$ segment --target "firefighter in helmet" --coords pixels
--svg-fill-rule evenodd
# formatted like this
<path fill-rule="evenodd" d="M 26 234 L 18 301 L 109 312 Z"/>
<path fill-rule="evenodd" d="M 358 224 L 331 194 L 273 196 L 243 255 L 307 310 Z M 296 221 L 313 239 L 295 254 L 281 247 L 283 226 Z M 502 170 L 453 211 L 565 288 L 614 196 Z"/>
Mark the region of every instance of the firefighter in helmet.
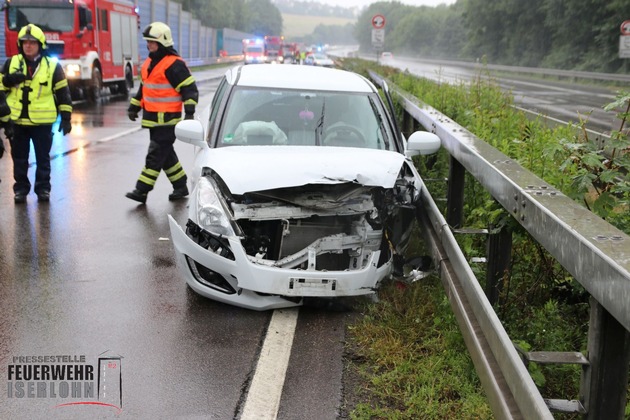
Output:
<path fill-rule="evenodd" d="M 126 197 L 144 204 L 148 194 L 154 187 L 161 170 L 165 172 L 173 187 L 173 192 L 168 196 L 169 200 L 184 199 L 189 193 L 186 183 L 187 177 L 173 147 L 175 140 L 175 124 L 182 120 L 182 105 L 185 119 L 193 119 L 199 95 L 196 83 L 187 66 L 174 48 L 170 27 L 161 22 L 153 22 L 143 30 L 143 37 L 147 42 L 148 56 L 141 68 L 141 82 L 138 92 L 130 101 L 128 116 L 134 122 L 142 109 L 142 127 L 150 129 L 150 142 L 144 165 L 134 190 L 126 194 Z"/>
<path fill-rule="evenodd" d="M 18 54 L 8 59 L 5 63 L 0 76 L 0 86 L 4 89 L 11 112 L 10 118 L 13 133 L 9 134 L 14 170 L 14 202 L 23 204 L 32 186 L 28 178 L 28 163 L 31 140 L 34 147 L 37 167 L 35 173 L 34 189 L 39 201 L 49 201 L 51 188 L 50 177 L 51 168 L 50 161 L 50 154 L 53 138 L 52 127 L 60 114 L 61 119 L 58 131 L 66 135 L 71 131 L 71 121 L 72 105 L 69 87 L 63 69 L 60 64 L 50 59 L 46 53 L 46 40 L 44 32 L 34 24 L 27 24 L 18 32 Z"/>

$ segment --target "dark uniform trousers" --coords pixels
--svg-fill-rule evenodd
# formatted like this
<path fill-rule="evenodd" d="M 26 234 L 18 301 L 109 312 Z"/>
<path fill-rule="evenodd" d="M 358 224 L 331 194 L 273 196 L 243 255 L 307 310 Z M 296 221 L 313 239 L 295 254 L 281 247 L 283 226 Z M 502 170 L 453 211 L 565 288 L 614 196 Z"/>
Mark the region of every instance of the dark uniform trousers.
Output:
<path fill-rule="evenodd" d="M 176 139 L 174 126 L 159 126 L 150 128 L 150 142 L 145 162 L 145 166 L 136 185 L 136 189 L 144 194 L 150 192 L 153 188 L 161 169 L 165 172 L 174 189 L 178 189 L 186 187 L 187 177 L 180 163 L 173 146 Z"/>
<path fill-rule="evenodd" d="M 34 147 L 36 162 L 35 183 L 34 190 L 36 194 L 43 192 L 50 192 L 51 188 L 50 179 L 51 168 L 50 157 L 50 152 L 52 145 L 53 136 L 52 131 L 52 125 L 42 125 L 30 126 L 15 124 L 14 129 L 14 137 L 10 140 L 11 148 L 11 153 L 14 165 L 14 175 L 15 183 L 13 188 L 15 194 L 28 194 L 31 188 L 31 184 L 28 177 L 30 147 L 31 139 Z"/>

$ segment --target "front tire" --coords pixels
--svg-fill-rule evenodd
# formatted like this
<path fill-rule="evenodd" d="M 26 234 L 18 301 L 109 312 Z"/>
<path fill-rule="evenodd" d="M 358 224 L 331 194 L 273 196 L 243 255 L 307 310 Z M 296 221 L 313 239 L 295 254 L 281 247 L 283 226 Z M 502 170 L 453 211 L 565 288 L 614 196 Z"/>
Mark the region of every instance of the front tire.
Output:
<path fill-rule="evenodd" d="M 96 103 L 100 101 L 103 87 L 102 76 L 100 69 L 98 67 L 94 67 L 92 71 L 92 76 L 88 88 L 88 98 L 87 98 L 90 103 Z"/>
<path fill-rule="evenodd" d="M 121 82 L 119 82 L 118 87 L 118 92 L 124 96 L 128 96 L 134 84 L 133 80 L 133 76 L 131 68 L 127 65 L 125 72 L 125 80 Z"/>

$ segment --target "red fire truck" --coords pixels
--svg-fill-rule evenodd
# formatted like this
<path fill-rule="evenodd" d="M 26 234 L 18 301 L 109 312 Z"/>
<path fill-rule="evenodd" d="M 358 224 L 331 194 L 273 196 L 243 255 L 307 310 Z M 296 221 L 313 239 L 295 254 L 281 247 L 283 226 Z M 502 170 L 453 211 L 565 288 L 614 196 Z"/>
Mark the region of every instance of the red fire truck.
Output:
<path fill-rule="evenodd" d="M 282 63 L 284 59 L 283 50 L 284 36 L 264 36 L 266 62 L 271 63 Z"/>
<path fill-rule="evenodd" d="M 74 99 L 85 98 L 91 101 L 97 101 L 100 97 L 104 86 L 109 87 L 112 92 L 127 94 L 133 86 L 139 63 L 138 42 L 139 16 L 133 2 L 126 0 L 10 0 L 2 7 L 5 11 L 5 33 L 6 53 L 9 57 L 17 53 L 17 36 L 20 29 L 28 23 L 36 24 L 43 30 L 46 36 L 49 54 L 59 59 L 70 85 Z"/>

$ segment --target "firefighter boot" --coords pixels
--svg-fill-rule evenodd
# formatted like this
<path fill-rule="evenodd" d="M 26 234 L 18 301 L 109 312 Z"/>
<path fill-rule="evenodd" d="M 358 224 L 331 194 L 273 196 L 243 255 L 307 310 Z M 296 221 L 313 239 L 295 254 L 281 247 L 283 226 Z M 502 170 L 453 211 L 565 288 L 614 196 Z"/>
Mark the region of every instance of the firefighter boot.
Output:
<path fill-rule="evenodd" d="M 130 199 L 134 200 L 143 204 L 147 203 L 146 202 L 147 197 L 147 193 L 142 192 L 136 189 L 135 189 L 131 192 L 126 193 L 126 197 Z"/>
<path fill-rule="evenodd" d="M 186 185 L 182 186 L 184 187 L 175 188 L 173 192 L 168 197 L 170 201 L 173 201 L 182 199 L 188 196 L 190 194 Z"/>

